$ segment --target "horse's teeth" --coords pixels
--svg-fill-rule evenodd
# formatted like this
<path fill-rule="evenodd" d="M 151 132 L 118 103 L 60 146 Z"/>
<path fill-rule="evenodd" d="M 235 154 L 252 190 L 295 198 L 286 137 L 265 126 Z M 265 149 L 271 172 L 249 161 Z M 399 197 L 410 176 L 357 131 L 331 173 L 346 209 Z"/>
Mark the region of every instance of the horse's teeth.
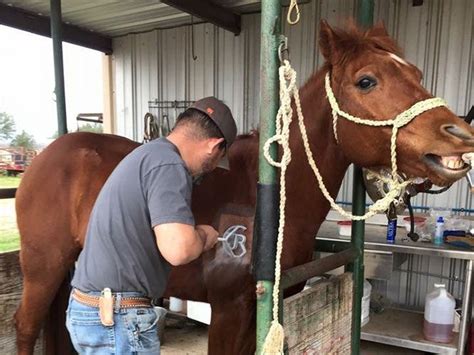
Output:
<path fill-rule="evenodd" d="M 454 156 L 449 156 L 451 157 L 442 157 L 441 160 L 442 165 L 450 169 L 458 169 L 462 168 L 464 164 L 462 160 L 458 157 Z"/>

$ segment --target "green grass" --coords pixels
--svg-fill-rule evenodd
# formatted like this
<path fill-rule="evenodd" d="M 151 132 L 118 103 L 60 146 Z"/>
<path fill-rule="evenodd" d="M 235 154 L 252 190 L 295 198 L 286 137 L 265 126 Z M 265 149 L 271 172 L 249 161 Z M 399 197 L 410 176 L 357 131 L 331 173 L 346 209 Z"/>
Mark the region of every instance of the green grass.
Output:
<path fill-rule="evenodd" d="M 19 249 L 20 244 L 19 235 L 16 224 L 15 201 L 14 199 L 0 199 L 0 253 Z M 0 175 L 0 188 L 7 188 L 18 187 L 21 178 L 17 177 L 9 177 Z"/>
<path fill-rule="evenodd" d="M 21 179 L 20 177 L 11 177 L 0 175 L 0 188 L 11 188 L 18 187 L 19 183 L 20 183 Z"/>

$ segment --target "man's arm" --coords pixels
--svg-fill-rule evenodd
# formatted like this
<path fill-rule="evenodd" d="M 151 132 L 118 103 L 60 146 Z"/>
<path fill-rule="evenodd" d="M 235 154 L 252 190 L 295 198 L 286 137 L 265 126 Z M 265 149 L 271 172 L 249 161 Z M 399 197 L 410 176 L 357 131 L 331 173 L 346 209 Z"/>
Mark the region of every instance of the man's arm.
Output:
<path fill-rule="evenodd" d="M 179 223 L 168 223 L 155 226 L 154 229 L 158 248 L 163 256 L 171 265 L 175 266 L 187 264 L 201 255 L 203 251 L 211 249 L 217 242 L 218 233 L 213 227 L 205 225 L 199 225 L 195 227 L 191 225 Z"/>

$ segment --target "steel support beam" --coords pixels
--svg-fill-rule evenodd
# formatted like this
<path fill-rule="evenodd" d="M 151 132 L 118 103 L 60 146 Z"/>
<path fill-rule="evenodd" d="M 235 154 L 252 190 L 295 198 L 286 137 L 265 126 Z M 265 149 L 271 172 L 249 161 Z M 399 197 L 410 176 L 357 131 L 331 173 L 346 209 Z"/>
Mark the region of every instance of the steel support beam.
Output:
<path fill-rule="evenodd" d="M 217 26 L 225 29 L 237 35 L 239 35 L 241 31 L 241 16 L 224 7 L 212 3 L 208 0 L 161 0 L 161 2 L 187 13 L 200 18 Z"/>
<path fill-rule="evenodd" d="M 4 4 L 0 4 L 0 24 L 51 38 L 50 17 L 39 15 L 32 12 Z M 103 52 L 110 55 L 113 51 L 112 46 L 112 39 L 106 36 L 82 29 L 76 26 L 62 23 L 63 33 L 63 41 Z"/>
<path fill-rule="evenodd" d="M 356 252 L 356 257 L 353 263 L 349 265 L 349 269 L 353 274 L 353 298 L 352 321 L 352 343 L 351 347 L 352 355 L 360 355 L 361 317 L 361 302 L 363 294 L 364 272 L 364 245 L 365 225 L 365 221 L 352 221 L 352 228 L 351 243 Z M 365 212 L 365 203 L 366 193 L 363 181 L 362 169 L 354 165 L 353 192 L 353 206 L 352 213 L 355 215 L 363 215 Z"/>
<path fill-rule="evenodd" d="M 64 75 L 63 62 L 62 39 L 61 0 L 50 0 L 51 24 L 51 36 L 53 44 L 54 69 L 55 71 L 55 97 L 57 109 L 58 131 L 58 135 L 62 135 L 67 133 L 67 124 L 66 107 L 65 92 Z"/>
<path fill-rule="evenodd" d="M 268 163 L 264 157 L 263 150 L 264 143 L 276 132 L 275 119 L 279 105 L 278 90 L 279 86 L 278 73 L 279 62 L 278 57 L 278 48 L 280 41 L 281 0 L 262 0 L 261 21 L 260 90 L 260 125 L 259 168 L 259 186 L 257 196 L 257 217 L 254 231 L 253 254 L 255 277 L 257 281 L 257 345 L 256 354 L 260 355 L 263 344 L 271 325 L 273 304 L 272 297 L 274 282 L 275 256 L 278 225 L 278 190 L 276 169 Z M 275 159 L 277 155 L 277 150 L 274 144 L 271 148 L 270 155 Z"/>
<path fill-rule="evenodd" d="M 352 226 L 351 244 L 357 251 L 357 257 L 353 263 L 349 265 L 349 270 L 353 272 L 353 298 L 351 351 L 352 355 L 360 355 L 361 319 L 361 302 L 363 294 L 364 274 L 364 245 L 365 225 L 365 221 L 353 221 Z M 353 198 L 352 213 L 355 215 L 363 215 L 365 212 L 366 194 L 362 171 L 360 167 L 354 166 L 353 191 Z M 374 0 L 358 0 L 357 5 L 357 22 L 360 27 L 367 28 L 373 25 L 374 5 Z"/>

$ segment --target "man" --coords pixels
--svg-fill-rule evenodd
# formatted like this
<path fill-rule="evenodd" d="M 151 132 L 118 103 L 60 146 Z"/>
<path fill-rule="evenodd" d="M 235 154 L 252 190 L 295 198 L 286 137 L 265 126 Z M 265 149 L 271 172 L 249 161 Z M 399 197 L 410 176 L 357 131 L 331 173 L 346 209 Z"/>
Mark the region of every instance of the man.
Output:
<path fill-rule="evenodd" d="M 171 265 L 183 265 L 197 258 L 216 244 L 218 233 L 213 227 L 206 225 L 196 225 L 190 208 L 193 179 L 214 170 L 236 137 L 236 125 L 228 107 L 212 96 L 198 101 L 178 117 L 175 127 L 167 138 L 161 138 L 141 146 L 124 158 L 111 174 L 99 194 L 90 217 L 84 248 L 79 258 L 72 284 L 73 288 L 67 312 L 67 326 L 76 351 L 82 354 L 159 354 L 160 345 L 157 330 L 159 316 L 152 306 L 151 299 L 163 297 Z"/>

